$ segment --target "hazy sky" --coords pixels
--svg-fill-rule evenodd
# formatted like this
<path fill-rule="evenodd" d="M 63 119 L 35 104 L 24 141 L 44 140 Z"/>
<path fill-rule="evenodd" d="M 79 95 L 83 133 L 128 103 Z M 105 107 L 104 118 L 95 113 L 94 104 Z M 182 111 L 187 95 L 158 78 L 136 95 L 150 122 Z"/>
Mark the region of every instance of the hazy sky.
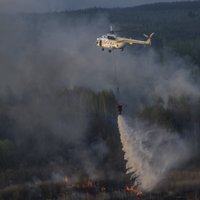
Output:
<path fill-rule="evenodd" d="M 169 2 L 176 1 L 174 0 L 0 0 L 0 12 L 45 12 L 58 10 L 57 11 L 65 10 L 78 9 L 97 6 L 98 7 L 123 7 L 132 6 L 157 2 Z M 183 1 L 185 0 L 175 0 L 177 1 Z"/>

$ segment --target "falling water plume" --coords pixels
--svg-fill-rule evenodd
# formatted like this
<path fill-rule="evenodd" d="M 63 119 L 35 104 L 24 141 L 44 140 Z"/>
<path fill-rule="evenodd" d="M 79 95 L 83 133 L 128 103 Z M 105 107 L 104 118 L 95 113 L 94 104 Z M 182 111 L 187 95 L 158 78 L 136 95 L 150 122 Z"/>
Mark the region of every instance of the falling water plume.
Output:
<path fill-rule="evenodd" d="M 141 190 L 146 191 L 150 191 L 155 188 L 171 169 L 178 166 L 185 161 L 189 156 L 189 152 L 188 147 L 185 141 L 177 134 L 169 132 L 163 129 L 156 126 L 152 126 L 146 125 L 138 121 L 134 122 L 132 128 L 128 124 L 128 120 L 121 115 L 118 115 L 118 125 L 122 146 L 124 153 L 124 158 L 126 161 L 126 173 L 131 175 L 131 179 L 135 179 L 135 185 L 138 185 Z"/>

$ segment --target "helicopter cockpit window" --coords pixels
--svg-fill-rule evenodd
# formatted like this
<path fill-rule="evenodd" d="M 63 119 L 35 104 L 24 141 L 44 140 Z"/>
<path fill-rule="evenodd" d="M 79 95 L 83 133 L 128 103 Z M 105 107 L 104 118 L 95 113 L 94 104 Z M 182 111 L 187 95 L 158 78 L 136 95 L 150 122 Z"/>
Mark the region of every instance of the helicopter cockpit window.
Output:
<path fill-rule="evenodd" d="M 107 36 L 108 39 L 112 40 L 116 40 L 117 39 L 113 36 Z"/>

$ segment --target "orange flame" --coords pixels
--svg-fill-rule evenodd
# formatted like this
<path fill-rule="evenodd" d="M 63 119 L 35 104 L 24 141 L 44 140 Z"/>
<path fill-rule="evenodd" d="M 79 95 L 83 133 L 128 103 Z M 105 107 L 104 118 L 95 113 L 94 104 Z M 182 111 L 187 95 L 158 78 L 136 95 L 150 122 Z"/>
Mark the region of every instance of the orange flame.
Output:
<path fill-rule="evenodd" d="M 132 193 L 139 197 L 142 196 L 143 193 L 138 189 L 138 186 L 129 186 L 131 187 L 127 186 L 126 185 L 125 191 L 131 193 Z"/>
<path fill-rule="evenodd" d="M 64 184 L 66 187 L 69 183 L 69 178 L 66 176 L 64 176 Z"/>
<path fill-rule="evenodd" d="M 93 182 L 91 180 L 87 180 L 84 184 L 84 187 L 89 188 L 93 187 Z"/>

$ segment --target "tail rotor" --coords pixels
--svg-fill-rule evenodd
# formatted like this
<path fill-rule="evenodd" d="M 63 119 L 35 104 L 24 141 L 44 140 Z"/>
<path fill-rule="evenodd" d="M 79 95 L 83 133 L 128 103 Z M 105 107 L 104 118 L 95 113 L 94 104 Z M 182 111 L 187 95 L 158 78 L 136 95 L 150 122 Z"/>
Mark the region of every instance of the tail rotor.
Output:
<path fill-rule="evenodd" d="M 154 32 L 149 35 L 149 36 L 145 34 L 143 34 L 145 38 L 146 36 L 147 40 L 148 41 L 146 41 L 148 45 L 151 45 L 151 39 L 155 33 Z"/>

